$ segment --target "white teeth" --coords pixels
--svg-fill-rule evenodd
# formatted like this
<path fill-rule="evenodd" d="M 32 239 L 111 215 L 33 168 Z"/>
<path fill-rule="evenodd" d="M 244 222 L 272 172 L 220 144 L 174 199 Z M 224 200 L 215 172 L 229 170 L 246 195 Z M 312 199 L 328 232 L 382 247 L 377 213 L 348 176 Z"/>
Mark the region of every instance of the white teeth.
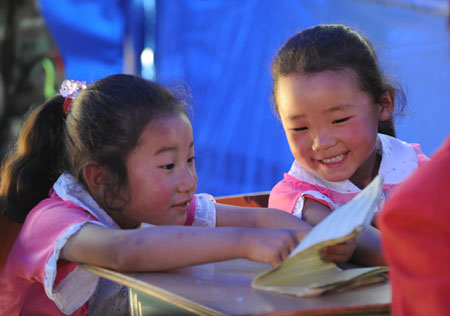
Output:
<path fill-rule="evenodd" d="M 320 160 L 323 162 L 327 164 L 335 163 L 339 162 L 343 160 L 345 156 L 346 155 L 342 154 L 332 158 Z"/>

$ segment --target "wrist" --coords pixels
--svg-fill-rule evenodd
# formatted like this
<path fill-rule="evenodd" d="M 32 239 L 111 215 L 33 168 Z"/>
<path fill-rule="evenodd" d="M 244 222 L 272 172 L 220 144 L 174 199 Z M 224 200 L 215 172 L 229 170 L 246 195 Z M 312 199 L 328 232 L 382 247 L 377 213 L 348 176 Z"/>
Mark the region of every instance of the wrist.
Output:
<path fill-rule="evenodd" d="M 249 251 L 251 247 L 252 234 L 255 229 L 239 228 L 233 228 L 234 232 L 232 232 L 233 236 L 232 241 L 233 245 L 232 246 L 236 251 L 235 253 L 237 258 L 242 258 L 249 259 Z"/>

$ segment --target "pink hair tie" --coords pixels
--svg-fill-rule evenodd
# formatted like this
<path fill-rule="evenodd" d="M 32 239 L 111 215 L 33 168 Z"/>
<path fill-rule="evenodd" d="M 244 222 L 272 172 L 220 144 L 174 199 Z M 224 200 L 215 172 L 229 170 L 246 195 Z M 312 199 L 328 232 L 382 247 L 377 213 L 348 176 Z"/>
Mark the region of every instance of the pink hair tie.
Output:
<path fill-rule="evenodd" d="M 84 81 L 70 80 L 64 80 L 62 83 L 60 90 L 60 93 L 65 99 L 63 106 L 64 113 L 67 115 L 69 112 L 71 108 L 72 102 L 78 95 L 81 91 L 81 90 L 86 88 L 86 82 Z"/>

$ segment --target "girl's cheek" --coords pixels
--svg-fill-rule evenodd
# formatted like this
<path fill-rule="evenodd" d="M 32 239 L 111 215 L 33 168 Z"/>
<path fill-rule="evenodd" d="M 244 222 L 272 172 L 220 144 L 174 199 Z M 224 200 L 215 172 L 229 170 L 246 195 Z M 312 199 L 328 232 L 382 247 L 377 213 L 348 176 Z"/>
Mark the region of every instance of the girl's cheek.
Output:
<path fill-rule="evenodd" d="M 295 148 L 295 151 L 300 152 L 304 151 L 306 147 L 307 148 L 312 146 L 308 145 L 308 142 L 305 136 L 300 135 L 296 134 L 298 135 L 292 135 L 290 138 L 290 140 L 291 146 Z"/>
<path fill-rule="evenodd" d="M 195 181 L 194 190 L 195 192 L 197 190 L 198 182 L 198 177 L 196 173 L 195 174 L 195 178 L 194 176 Z"/>

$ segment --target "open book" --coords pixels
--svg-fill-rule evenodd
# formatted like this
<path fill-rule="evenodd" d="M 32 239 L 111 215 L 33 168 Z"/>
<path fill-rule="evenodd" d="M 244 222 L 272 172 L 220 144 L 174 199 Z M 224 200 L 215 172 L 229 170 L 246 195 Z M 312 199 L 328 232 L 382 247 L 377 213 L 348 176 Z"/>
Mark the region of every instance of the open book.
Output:
<path fill-rule="evenodd" d="M 386 280 L 387 267 L 374 267 L 354 268 L 343 270 L 334 263 L 321 260 L 320 252 L 323 247 L 337 244 L 349 239 L 354 238 L 361 234 L 365 227 L 369 226 L 380 199 L 383 182 L 382 176 L 379 175 L 363 190 L 349 202 L 334 211 L 312 229 L 291 253 L 288 258 L 277 266 L 258 275 L 252 282 L 252 286 L 258 289 L 272 291 L 300 296 L 317 296 L 329 291 L 338 291 Z"/>

